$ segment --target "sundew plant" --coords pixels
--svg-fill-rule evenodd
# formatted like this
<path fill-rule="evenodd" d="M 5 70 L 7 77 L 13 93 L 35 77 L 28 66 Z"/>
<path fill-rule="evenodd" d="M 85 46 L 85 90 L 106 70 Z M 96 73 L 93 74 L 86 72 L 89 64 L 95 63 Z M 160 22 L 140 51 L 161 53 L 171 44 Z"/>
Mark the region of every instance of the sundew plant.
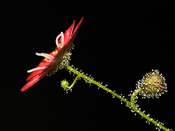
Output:
<path fill-rule="evenodd" d="M 98 82 L 92 77 L 84 74 L 84 72 L 80 71 L 73 66 L 74 65 L 70 66 L 71 55 L 72 55 L 71 51 L 73 48 L 73 42 L 78 32 L 84 18 L 83 16 L 81 19 L 75 28 L 74 29 L 75 22 L 74 20 L 72 24 L 64 33 L 62 32 L 57 36 L 55 42 L 56 42 L 56 46 L 55 50 L 48 54 L 46 53 L 36 53 L 37 56 L 41 56 L 45 58 L 39 63 L 39 65 L 35 68 L 31 69 L 26 72 L 31 73 L 27 78 L 27 82 L 21 89 L 22 92 L 26 90 L 32 86 L 40 80 L 45 76 L 47 75 L 51 75 L 55 73 L 60 69 L 60 70 L 65 68 L 66 69 L 71 73 L 72 73 L 76 76 L 71 85 L 68 84 L 70 83 L 66 80 L 62 80 L 61 82 L 61 86 L 66 92 L 67 93 L 72 91 L 73 87 L 77 81 L 78 80 L 82 79 L 83 80 L 87 83 L 96 85 L 98 89 L 100 88 L 112 95 L 112 98 L 117 98 L 121 100 L 121 102 L 125 104 L 130 110 L 136 114 L 138 113 L 141 117 L 146 119 L 146 123 L 149 124 L 154 124 L 156 129 L 159 130 L 172 131 L 172 129 L 166 128 L 164 124 L 161 122 L 150 117 L 150 114 L 145 114 L 145 112 L 140 110 L 141 109 L 137 103 L 138 97 L 138 95 L 140 95 L 142 99 L 153 98 L 151 99 L 158 98 L 169 90 L 167 90 L 167 85 L 165 81 L 165 77 L 157 70 L 153 70 L 148 73 L 145 74 L 142 79 L 137 81 L 136 85 L 136 89 L 127 96 L 131 97 L 128 99 L 123 96 L 118 94 L 107 87 L 107 85 L 103 85 L 102 83 Z"/>

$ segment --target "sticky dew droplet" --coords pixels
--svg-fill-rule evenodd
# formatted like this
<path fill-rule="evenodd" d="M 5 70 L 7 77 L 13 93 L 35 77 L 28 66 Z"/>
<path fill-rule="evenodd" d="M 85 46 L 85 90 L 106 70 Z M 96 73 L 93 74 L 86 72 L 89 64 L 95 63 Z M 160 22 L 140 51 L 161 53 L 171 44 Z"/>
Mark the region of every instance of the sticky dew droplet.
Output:
<path fill-rule="evenodd" d="M 131 110 L 132 113 L 136 111 L 132 109 Z"/>
<path fill-rule="evenodd" d="M 168 131 L 173 131 L 173 129 L 168 129 Z"/>
<path fill-rule="evenodd" d="M 161 128 L 159 127 L 156 129 L 159 131 L 161 131 Z"/>
<path fill-rule="evenodd" d="M 147 114 L 147 117 L 151 116 L 149 115 L 151 114 Z"/>
<path fill-rule="evenodd" d="M 72 92 L 72 89 L 70 89 L 70 92 Z"/>
<path fill-rule="evenodd" d="M 164 123 L 162 122 L 158 122 L 162 125 L 164 125 Z"/>
<path fill-rule="evenodd" d="M 146 99 L 146 97 L 144 96 L 142 96 L 142 99 Z"/>
<path fill-rule="evenodd" d="M 139 106 L 137 103 L 136 105 L 137 109 Z"/>
<path fill-rule="evenodd" d="M 126 107 L 131 108 L 131 106 L 127 103 L 126 102 Z"/>
<path fill-rule="evenodd" d="M 128 96 L 131 96 L 131 94 L 128 94 Z"/>

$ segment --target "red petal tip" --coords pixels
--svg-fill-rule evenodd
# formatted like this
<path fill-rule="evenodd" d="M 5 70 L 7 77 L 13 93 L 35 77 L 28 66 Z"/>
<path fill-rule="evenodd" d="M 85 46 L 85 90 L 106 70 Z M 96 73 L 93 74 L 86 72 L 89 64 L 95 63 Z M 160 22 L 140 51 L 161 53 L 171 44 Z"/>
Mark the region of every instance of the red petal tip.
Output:
<path fill-rule="evenodd" d="M 29 88 L 29 86 L 26 86 L 26 85 L 19 90 L 22 92 L 23 92 Z"/>
<path fill-rule="evenodd" d="M 77 25 L 78 28 L 82 22 L 84 18 L 84 16 L 83 16 Z"/>
<path fill-rule="evenodd" d="M 80 21 L 78 23 L 73 33 L 73 36 L 76 31 L 77 31 L 81 24 L 84 18 L 83 16 Z"/>
<path fill-rule="evenodd" d="M 21 87 L 20 91 L 23 92 L 26 90 L 22 88 Z"/>

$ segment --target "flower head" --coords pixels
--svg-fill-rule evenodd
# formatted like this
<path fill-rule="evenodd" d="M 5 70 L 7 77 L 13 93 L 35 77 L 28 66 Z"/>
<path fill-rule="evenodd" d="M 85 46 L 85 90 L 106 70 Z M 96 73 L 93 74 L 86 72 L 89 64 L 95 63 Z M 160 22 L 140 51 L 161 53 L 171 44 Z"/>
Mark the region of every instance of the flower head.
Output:
<path fill-rule="evenodd" d="M 167 92 L 167 84 L 165 83 L 165 79 L 162 75 L 161 73 L 160 75 L 158 70 L 152 70 L 151 72 L 146 74 L 143 78 L 143 79 L 138 81 L 137 84 L 137 88 L 141 88 L 142 89 L 141 94 L 143 97 L 152 98 L 156 97 L 157 99 L 160 96 L 162 96 L 160 95 L 165 93 L 163 92 Z"/>
<path fill-rule="evenodd" d="M 67 65 L 69 64 L 71 54 L 72 53 L 68 51 L 71 49 L 71 46 L 77 34 L 84 17 L 82 17 L 74 30 L 75 21 L 73 21 L 72 25 L 64 32 L 66 33 L 61 32 L 56 38 L 55 43 L 56 41 L 56 47 L 54 51 L 49 54 L 45 53 L 36 53 L 37 56 L 40 56 L 45 57 L 39 64 L 36 68 L 31 69 L 26 72 L 31 73 L 28 77 L 27 79 L 27 83 L 21 88 L 21 91 L 25 91 L 26 90 L 32 86 L 40 80 L 46 75 L 49 73 L 51 75 L 55 73 L 58 69 L 62 69 L 63 68 Z"/>

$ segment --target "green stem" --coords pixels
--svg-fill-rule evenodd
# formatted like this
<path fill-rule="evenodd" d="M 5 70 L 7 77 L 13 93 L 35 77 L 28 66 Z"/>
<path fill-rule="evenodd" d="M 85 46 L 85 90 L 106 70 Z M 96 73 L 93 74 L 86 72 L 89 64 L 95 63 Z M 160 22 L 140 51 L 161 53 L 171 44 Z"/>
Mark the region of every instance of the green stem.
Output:
<path fill-rule="evenodd" d="M 135 102 L 135 98 L 138 93 L 142 91 L 141 87 L 140 89 L 139 87 L 138 90 L 137 88 L 133 94 L 132 94 L 130 99 L 131 103 L 131 108 L 133 109 L 139 114 L 143 117 L 157 126 L 161 129 L 166 130 L 164 131 L 169 131 L 169 129 L 168 129 L 159 123 L 154 120 L 152 119 L 154 118 L 151 118 L 147 115 L 142 112 L 136 107 Z"/>
<path fill-rule="evenodd" d="M 66 66 L 68 67 L 66 68 L 75 74 L 82 78 L 89 83 L 92 83 L 106 91 L 110 93 L 120 99 L 127 104 L 130 104 L 130 102 L 121 96 L 116 93 L 105 86 L 104 86 L 98 82 L 91 78 L 87 76 L 82 73 L 81 73 L 75 69 L 70 66 Z"/>
<path fill-rule="evenodd" d="M 76 81 L 79 77 L 83 78 L 86 82 L 91 83 L 99 87 L 108 92 L 114 96 L 118 98 L 122 101 L 126 103 L 126 105 L 134 110 L 143 117 L 157 126 L 161 129 L 165 130 L 166 131 L 171 131 L 165 127 L 151 118 L 147 115 L 142 112 L 136 107 L 135 102 L 135 98 L 138 93 L 143 89 L 140 88 L 136 89 L 134 93 L 131 96 L 130 101 L 127 100 L 123 97 L 111 90 L 105 86 L 96 81 L 92 78 L 87 76 L 88 75 L 83 75 L 85 74 L 81 73 L 75 69 L 70 66 L 65 67 L 72 72 L 77 75 L 77 76 L 70 87 L 68 88 L 70 89 L 72 88 Z"/>
<path fill-rule="evenodd" d="M 74 80 L 72 84 L 70 84 L 72 85 L 68 87 L 71 89 L 73 87 L 77 80 L 80 76 L 78 75 Z"/>

